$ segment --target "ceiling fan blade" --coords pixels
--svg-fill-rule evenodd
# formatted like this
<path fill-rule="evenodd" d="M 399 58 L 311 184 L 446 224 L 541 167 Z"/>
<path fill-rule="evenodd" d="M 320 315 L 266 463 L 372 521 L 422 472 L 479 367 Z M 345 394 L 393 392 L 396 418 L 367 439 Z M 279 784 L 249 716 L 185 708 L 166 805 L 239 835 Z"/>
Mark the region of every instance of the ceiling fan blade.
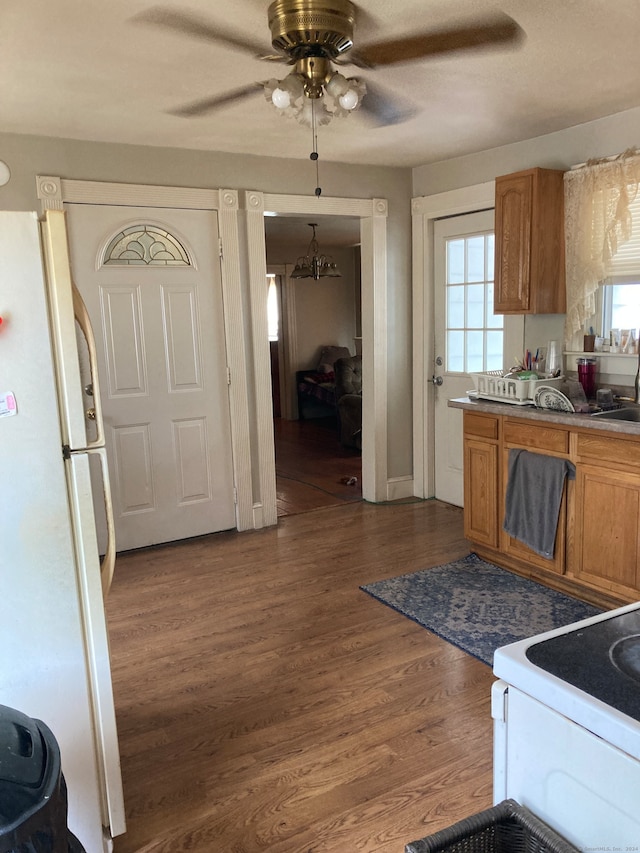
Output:
<path fill-rule="evenodd" d="M 263 87 L 263 83 L 255 82 L 255 83 L 230 91 L 222 95 L 212 96 L 200 99 L 168 111 L 170 114 L 187 118 L 200 116 L 231 103 L 240 101 L 254 94 Z"/>
<path fill-rule="evenodd" d="M 248 52 L 256 58 L 287 62 L 289 57 L 269 54 L 261 42 L 251 40 L 240 34 L 208 21 L 190 12 L 178 12 L 167 7 L 155 6 L 145 10 L 131 18 L 132 22 L 153 25 L 190 37 L 196 38 L 210 42 L 219 43 Z"/>
<path fill-rule="evenodd" d="M 501 16 L 479 23 L 438 31 L 431 31 L 417 35 L 369 44 L 357 50 L 352 50 L 348 60 L 357 66 L 367 68 L 402 63 L 427 57 L 468 50 L 488 48 L 500 45 L 514 45 L 520 42 L 524 34 L 519 25 L 507 15 Z"/>
<path fill-rule="evenodd" d="M 366 93 L 362 100 L 359 110 L 372 120 L 374 124 L 380 127 L 399 124 L 412 118 L 417 112 L 416 107 L 398 96 L 387 93 L 377 85 L 372 85 L 367 78 L 366 83 Z"/>

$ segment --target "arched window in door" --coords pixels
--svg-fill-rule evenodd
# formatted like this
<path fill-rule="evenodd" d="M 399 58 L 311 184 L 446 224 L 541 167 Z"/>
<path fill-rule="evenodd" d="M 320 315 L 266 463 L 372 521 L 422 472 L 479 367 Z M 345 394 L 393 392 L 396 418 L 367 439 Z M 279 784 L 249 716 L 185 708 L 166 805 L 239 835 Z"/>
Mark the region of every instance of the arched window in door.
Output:
<path fill-rule="evenodd" d="M 190 255 L 179 239 L 168 231 L 152 224 L 135 224 L 123 230 L 113 237 L 107 246 L 103 255 L 102 265 L 143 266 L 192 266 Z"/>

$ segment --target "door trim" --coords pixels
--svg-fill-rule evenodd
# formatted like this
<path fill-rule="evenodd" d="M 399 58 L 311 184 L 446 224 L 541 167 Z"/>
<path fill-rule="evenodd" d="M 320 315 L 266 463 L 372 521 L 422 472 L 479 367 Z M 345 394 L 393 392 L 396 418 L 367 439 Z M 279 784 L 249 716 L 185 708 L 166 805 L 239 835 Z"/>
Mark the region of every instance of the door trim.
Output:
<path fill-rule="evenodd" d="M 223 251 L 222 278 L 227 353 L 231 378 L 230 401 L 237 530 L 255 529 L 277 524 L 275 458 L 264 281 L 266 276 L 265 211 L 306 216 L 318 213 L 360 218 L 362 267 L 363 407 L 362 499 L 374 502 L 387 500 L 394 484 L 388 482 L 387 371 L 387 200 L 271 194 L 254 191 L 243 191 L 244 211 L 239 208 L 240 191 L 228 189 L 219 190 L 74 180 L 51 176 L 36 176 L 37 190 L 42 209 L 64 209 L 64 202 L 217 210 Z M 250 318 L 243 307 L 244 274 L 248 267 Z M 240 244 L 240 223 L 246 228 L 246 254 Z M 252 453 L 251 433 L 257 435 L 257 446 Z M 248 376 L 252 376 L 253 397 L 249 393 Z M 247 341 L 245 322 L 250 330 L 251 341 Z M 256 419 L 250 422 L 250 408 Z"/>
<path fill-rule="evenodd" d="M 435 433 L 434 420 L 435 398 L 431 376 L 434 353 L 434 249 L 433 226 L 435 219 L 471 212 L 495 206 L 495 181 L 484 183 L 428 196 L 412 198 L 412 261 L 413 275 L 412 290 L 413 312 L 413 429 L 414 495 L 421 498 L 432 498 L 435 493 Z"/>
<path fill-rule="evenodd" d="M 64 210 L 64 203 L 81 203 L 99 205 L 182 208 L 217 211 L 221 243 L 224 248 L 224 260 L 221 264 L 225 337 L 228 367 L 233 380 L 229 386 L 229 394 L 234 483 L 236 494 L 235 510 L 237 530 L 245 530 L 262 526 L 254 511 L 247 376 L 244 343 L 241 266 L 240 257 L 238 191 L 225 189 L 215 190 L 74 180 L 51 176 L 36 176 L 37 190 L 43 213 L 47 209 Z"/>
<path fill-rule="evenodd" d="M 388 499 L 387 418 L 387 257 L 386 233 L 388 206 L 386 199 L 360 199 L 285 195 L 248 191 L 245 195 L 247 209 L 254 348 L 254 368 L 257 388 L 260 392 L 257 401 L 259 454 L 262 461 L 261 481 L 272 473 L 275 513 L 275 462 L 270 387 L 270 380 L 267 374 L 269 361 L 264 290 L 266 271 L 266 250 L 264 220 L 265 212 L 306 216 L 322 214 L 360 218 L 361 253 L 363 395 L 362 486 L 363 499 L 374 503 Z M 296 353 L 289 353 L 294 363 Z"/>

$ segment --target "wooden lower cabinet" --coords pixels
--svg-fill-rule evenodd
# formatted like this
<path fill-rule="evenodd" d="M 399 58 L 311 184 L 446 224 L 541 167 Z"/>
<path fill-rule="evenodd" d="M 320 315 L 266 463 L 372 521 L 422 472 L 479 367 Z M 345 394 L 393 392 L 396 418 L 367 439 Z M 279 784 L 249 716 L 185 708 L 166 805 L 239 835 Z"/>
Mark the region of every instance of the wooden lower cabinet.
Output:
<path fill-rule="evenodd" d="M 565 556 L 567 505 L 567 495 L 571 487 L 567 482 L 560 508 L 553 558 L 546 558 L 538 554 L 521 541 L 512 537 L 503 530 L 501 534 L 501 546 L 504 553 L 531 566 L 537 567 L 543 571 L 562 575 L 565 571 Z M 503 450 L 502 485 L 503 508 L 506 493 L 508 477 L 508 457 L 509 449 Z"/>
<path fill-rule="evenodd" d="M 499 503 L 499 418 L 464 411 L 463 425 L 464 433 L 464 532 L 467 539 L 491 548 L 497 548 L 499 541 L 499 526 L 498 521 Z"/>
<path fill-rule="evenodd" d="M 640 585 L 640 444 L 619 439 L 604 439 L 598 435 L 579 437 L 578 444 L 579 457 L 575 489 L 575 576 L 582 582 L 634 601 L 639 597 Z"/>
<path fill-rule="evenodd" d="M 470 437 L 464 443 L 464 468 L 465 472 L 464 493 L 464 529 L 465 537 L 471 540 L 493 548 L 497 547 L 499 535 L 498 524 L 498 445 Z"/>
<path fill-rule="evenodd" d="M 524 575 L 606 607 L 638 600 L 640 596 L 640 437 L 628 436 L 618 438 L 604 432 L 572 430 L 561 425 L 547 426 L 525 420 L 464 411 L 464 533 L 481 556 Z M 567 480 L 560 511 L 553 559 L 548 561 L 502 530 L 508 471 L 508 452 L 513 446 L 570 459 L 576 467 L 576 480 Z"/>
<path fill-rule="evenodd" d="M 512 449 L 522 449 L 532 452 L 568 459 L 569 449 L 569 434 L 566 428 L 541 426 L 538 422 L 516 421 L 505 418 L 503 429 L 501 478 L 502 486 L 501 494 L 502 498 L 501 510 L 504 515 L 508 476 L 508 464 L 509 454 Z M 565 570 L 565 552 L 568 484 L 566 484 L 560 509 L 553 558 L 542 557 L 522 542 L 512 537 L 504 531 L 501 532 L 501 548 L 504 553 L 526 564 L 546 572 L 562 575 Z"/>

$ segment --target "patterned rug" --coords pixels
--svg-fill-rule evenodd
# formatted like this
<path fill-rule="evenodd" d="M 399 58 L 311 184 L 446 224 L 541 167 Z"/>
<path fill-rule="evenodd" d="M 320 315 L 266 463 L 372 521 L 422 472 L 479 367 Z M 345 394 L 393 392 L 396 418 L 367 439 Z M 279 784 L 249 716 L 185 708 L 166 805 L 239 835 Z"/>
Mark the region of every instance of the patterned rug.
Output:
<path fill-rule="evenodd" d="M 521 577 L 480 559 L 476 554 L 472 553 L 465 558 L 440 566 L 361 586 L 362 590 L 492 667 L 494 650 L 499 647 L 601 613 L 600 609 Z"/>

